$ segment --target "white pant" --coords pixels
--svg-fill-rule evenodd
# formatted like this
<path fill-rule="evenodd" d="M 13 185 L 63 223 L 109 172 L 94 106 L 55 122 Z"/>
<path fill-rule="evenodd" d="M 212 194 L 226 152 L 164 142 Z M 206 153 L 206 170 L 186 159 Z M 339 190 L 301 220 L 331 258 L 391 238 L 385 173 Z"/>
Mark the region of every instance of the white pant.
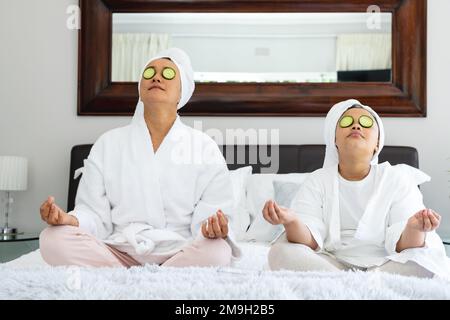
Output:
<path fill-rule="evenodd" d="M 317 253 L 309 247 L 305 245 L 288 242 L 285 234 L 283 234 L 272 247 L 269 252 L 269 265 L 272 270 L 279 270 L 283 269 L 299 271 L 332 271 L 356 269 L 366 271 L 379 271 L 408 276 L 413 276 L 427 278 L 434 277 L 432 273 L 414 262 L 410 261 L 404 264 L 392 261 L 387 262 L 379 267 L 364 268 L 340 262 L 335 258 L 326 254 L 321 253 Z"/>

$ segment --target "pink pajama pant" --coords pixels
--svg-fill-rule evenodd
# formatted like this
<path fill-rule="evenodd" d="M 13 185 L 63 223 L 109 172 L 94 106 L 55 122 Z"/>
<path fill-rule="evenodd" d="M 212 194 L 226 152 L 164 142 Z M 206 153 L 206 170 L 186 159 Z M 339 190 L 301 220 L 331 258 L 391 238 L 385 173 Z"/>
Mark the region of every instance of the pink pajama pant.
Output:
<path fill-rule="evenodd" d="M 195 240 L 189 245 L 174 255 L 170 256 L 157 255 L 137 256 L 132 256 L 113 247 L 103 242 L 92 235 L 77 227 L 71 226 L 50 226 L 41 232 L 40 237 L 40 251 L 43 258 L 47 263 L 53 266 L 69 265 L 99 267 L 126 267 L 139 266 L 147 263 L 158 264 L 164 266 L 180 267 L 197 266 L 226 266 L 230 264 L 232 255 L 231 248 L 225 240 L 221 239 L 213 239 L 199 238 Z"/>

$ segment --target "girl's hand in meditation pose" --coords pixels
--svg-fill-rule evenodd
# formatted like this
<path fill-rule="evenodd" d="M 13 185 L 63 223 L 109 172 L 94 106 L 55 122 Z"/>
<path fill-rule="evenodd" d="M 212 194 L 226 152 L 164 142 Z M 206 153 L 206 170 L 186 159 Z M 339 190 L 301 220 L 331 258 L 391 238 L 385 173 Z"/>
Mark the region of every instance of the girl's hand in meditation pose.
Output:
<path fill-rule="evenodd" d="M 205 238 L 213 239 L 222 238 L 226 238 L 228 234 L 228 220 L 224 213 L 219 209 L 216 214 L 209 217 L 207 221 L 203 222 L 202 227 L 202 233 Z"/>
<path fill-rule="evenodd" d="M 418 212 L 409 218 L 406 226 L 396 246 L 396 251 L 400 252 L 405 249 L 412 248 L 423 247 L 425 244 L 425 238 L 426 233 L 435 230 L 440 226 L 441 216 L 432 210 L 430 209 L 423 209 Z"/>
<path fill-rule="evenodd" d="M 55 203 L 55 198 L 50 196 L 40 207 L 40 214 L 43 221 L 50 225 L 67 225 L 78 226 L 78 219 L 74 216 L 69 214 L 64 211 L 58 206 Z"/>
<path fill-rule="evenodd" d="M 278 206 L 274 200 L 270 200 L 265 203 L 262 211 L 264 219 L 270 223 L 274 225 L 282 224 L 287 225 L 296 220 L 297 218 L 295 214 L 291 209 Z"/>
<path fill-rule="evenodd" d="M 411 229 L 423 232 L 429 232 L 434 230 L 438 228 L 441 220 L 441 216 L 432 210 L 430 209 L 423 209 L 412 216 L 408 220 L 407 226 Z"/>
<path fill-rule="evenodd" d="M 262 211 L 264 219 L 273 225 L 277 225 L 281 224 L 285 227 L 286 237 L 289 242 L 303 244 L 309 247 L 313 250 L 315 250 L 319 247 L 317 243 L 309 229 L 298 217 L 298 216 L 292 209 L 278 206 L 274 200 L 268 200 L 265 204 Z"/>

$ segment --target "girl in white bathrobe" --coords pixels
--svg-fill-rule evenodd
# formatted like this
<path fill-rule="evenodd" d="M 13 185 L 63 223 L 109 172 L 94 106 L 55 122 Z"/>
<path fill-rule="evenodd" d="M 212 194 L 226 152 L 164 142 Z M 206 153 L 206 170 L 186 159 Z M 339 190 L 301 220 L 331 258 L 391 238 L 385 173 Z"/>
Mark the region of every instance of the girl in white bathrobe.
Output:
<path fill-rule="evenodd" d="M 228 265 L 233 257 L 238 257 L 240 252 L 234 241 L 228 225 L 233 205 L 233 197 L 229 172 L 222 154 L 214 141 L 208 136 L 183 124 L 177 114 L 177 110 L 185 105 L 192 95 L 195 85 L 189 57 L 181 49 L 171 48 L 157 55 L 145 65 L 139 85 L 140 99 L 130 125 L 108 131 L 97 140 L 84 164 L 73 211 L 66 213 L 54 203 L 54 197 L 49 197 L 40 208 L 40 217 L 50 225 L 42 232 L 40 238 L 40 250 L 45 261 L 52 265 L 107 266 L 123 266 L 127 267 L 149 263 L 167 266 L 217 266 Z"/>
<path fill-rule="evenodd" d="M 450 266 L 443 244 L 435 231 L 439 226 L 442 217 L 432 210 L 425 208 L 418 185 L 430 179 L 427 175 L 415 168 L 405 165 L 392 166 L 387 162 L 378 165 L 378 156 L 384 144 L 384 131 L 381 119 L 370 107 L 362 105 L 358 100 L 349 100 L 337 104 L 330 110 L 325 121 L 326 154 L 323 168 L 312 173 L 302 185 L 289 208 L 280 207 L 272 200 L 267 201 L 263 210 L 263 216 L 270 224 L 284 224 L 285 232 L 272 247 L 269 253 L 269 264 L 272 270 L 285 269 L 305 271 L 329 271 L 355 269 L 371 271 L 380 271 L 422 277 L 430 277 L 434 275 L 449 278 Z"/>

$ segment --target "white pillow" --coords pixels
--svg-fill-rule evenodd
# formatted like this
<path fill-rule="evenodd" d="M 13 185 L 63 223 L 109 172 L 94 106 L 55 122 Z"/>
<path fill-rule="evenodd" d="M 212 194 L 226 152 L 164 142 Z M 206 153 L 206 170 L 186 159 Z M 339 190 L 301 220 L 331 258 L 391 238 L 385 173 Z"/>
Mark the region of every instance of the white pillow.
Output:
<path fill-rule="evenodd" d="M 236 240 L 242 240 L 250 224 L 250 216 L 246 204 L 246 187 L 248 180 L 252 173 L 252 167 L 250 166 L 239 168 L 239 169 L 229 171 L 231 178 L 235 204 L 233 212 L 233 216 L 231 220 L 230 226 L 235 234 Z"/>
<path fill-rule="evenodd" d="M 247 185 L 247 207 L 250 214 L 251 224 L 247 231 L 243 240 L 250 241 L 271 242 L 278 236 L 283 229 L 282 225 L 275 226 L 269 223 L 263 218 L 262 211 L 264 205 L 267 200 L 274 200 L 275 194 L 273 184 L 273 180 L 286 182 L 303 183 L 309 173 L 291 173 L 289 174 L 253 174 L 249 179 Z"/>

